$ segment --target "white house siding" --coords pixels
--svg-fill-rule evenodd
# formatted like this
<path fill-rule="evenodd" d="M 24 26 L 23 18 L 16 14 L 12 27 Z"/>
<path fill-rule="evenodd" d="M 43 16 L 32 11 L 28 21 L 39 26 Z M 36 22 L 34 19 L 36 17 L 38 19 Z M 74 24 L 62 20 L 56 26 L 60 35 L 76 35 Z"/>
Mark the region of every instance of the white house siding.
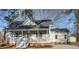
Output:
<path fill-rule="evenodd" d="M 42 41 L 48 41 L 49 39 L 48 34 L 42 34 Z"/>
<path fill-rule="evenodd" d="M 37 34 L 32 34 L 28 37 L 30 38 L 27 37 L 27 35 L 25 35 L 27 40 L 28 39 L 30 40 L 30 42 L 45 42 L 50 41 L 49 38 L 49 34 L 41 34 L 43 35 Z M 6 42 L 10 44 L 15 44 L 17 40 L 18 42 L 20 38 L 21 37 L 23 36 L 20 36 L 16 37 L 16 35 L 10 32 L 9 32 L 7 33 L 6 34 Z M 21 40 L 23 40 L 22 38 Z"/>
<path fill-rule="evenodd" d="M 32 34 L 30 37 L 30 42 L 37 42 L 37 39 L 36 34 Z"/>
<path fill-rule="evenodd" d="M 59 33 L 55 32 L 50 32 L 49 37 L 50 40 L 54 42 L 62 41 L 67 42 L 67 33 L 63 32 L 57 32 Z M 55 36 L 57 35 L 57 40 Z M 66 38 L 65 40 L 65 36 L 66 34 Z"/>
<path fill-rule="evenodd" d="M 44 42 L 48 41 L 49 37 L 48 39 L 48 34 L 41 34 L 43 35 L 36 34 L 32 34 L 30 37 L 30 42 Z"/>

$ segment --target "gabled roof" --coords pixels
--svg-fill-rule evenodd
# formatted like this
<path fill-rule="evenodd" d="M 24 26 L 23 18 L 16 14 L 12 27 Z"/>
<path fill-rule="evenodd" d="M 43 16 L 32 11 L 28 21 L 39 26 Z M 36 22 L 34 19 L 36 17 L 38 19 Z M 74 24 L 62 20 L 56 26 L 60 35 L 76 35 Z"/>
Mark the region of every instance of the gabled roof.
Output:
<path fill-rule="evenodd" d="M 51 20 L 47 19 L 49 20 L 29 20 L 27 24 L 27 21 L 15 21 L 9 25 L 7 29 L 24 29 L 35 28 L 37 24 L 38 25 L 39 25 L 40 28 L 48 28 L 49 26 L 50 23 L 51 25 Z M 29 23 L 30 23 L 30 24 L 29 25 Z"/>
<path fill-rule="evenodd" d="M 76 37 L 76 35 L 75 34 L 71 34 L 70 37 L 73 37 L 71 36 Z"/>
<path fill-rule="evenodd" d="M 69 30 L 65 28 L 55 28 L 50 30 L 53 30 L 51 31 L 60 32 L 69 32 Z"/>

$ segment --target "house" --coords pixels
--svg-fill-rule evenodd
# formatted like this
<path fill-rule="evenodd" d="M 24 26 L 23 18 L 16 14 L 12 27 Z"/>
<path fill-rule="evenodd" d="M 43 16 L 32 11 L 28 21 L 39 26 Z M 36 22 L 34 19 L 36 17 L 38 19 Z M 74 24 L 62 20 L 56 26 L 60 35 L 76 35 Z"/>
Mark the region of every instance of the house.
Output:
<path fill-rule="evenodd" d="M 15 21 L 8 26 L 8 28 L 5 28 L 4 33 L 5 31 L 5 38 L 6 42 L 10 43 L 8 44 L 12 44 L 16 45 L 17 48 L 26 48 L 27 45 L 28 47 L 28 43 L 32 43 L 37 42 L 38 43 L 53 42 L 58 42 L 62 41 L 63 42 L 67 42 L 68 38 L 68 32 L 70 32 L 66 29 L 56 29 L 58 28 L 54 29 L 50 29 L 51 21 L 52 20 L 49 19 L 45 20 L 31 20 L 19 21 Z"/>
<path fill-rule="evenodd" d="M 17 46 L 21 43 L 25 42 L 26 44 L 29 40 L 29 44 L 31 42 L 44 42 L 48 41 L 49 37 L 48 39 L 49 31 L 49 25 L 51 24 L 51 20 L 49 19 L 47 20 L 31 20 L 19 21 L 15 21 L 8 26 L 9 27 L 5 29 L 5 36 L 6 42 L 9 42 L 11 44 L 16 44 Z"/>

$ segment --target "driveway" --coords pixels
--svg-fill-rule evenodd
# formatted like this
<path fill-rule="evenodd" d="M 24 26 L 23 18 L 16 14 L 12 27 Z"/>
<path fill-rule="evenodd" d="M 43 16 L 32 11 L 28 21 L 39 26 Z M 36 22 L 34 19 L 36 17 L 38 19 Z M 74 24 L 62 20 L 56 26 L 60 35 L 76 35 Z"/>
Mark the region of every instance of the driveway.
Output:
<path fill-rule="evenodd" d="M 54 45 L 53 48 L 54 49 L 79 49 L 79 47 L 74 45 L 70 45 L 64 44 L 56 44 L 58 45 Z"/>

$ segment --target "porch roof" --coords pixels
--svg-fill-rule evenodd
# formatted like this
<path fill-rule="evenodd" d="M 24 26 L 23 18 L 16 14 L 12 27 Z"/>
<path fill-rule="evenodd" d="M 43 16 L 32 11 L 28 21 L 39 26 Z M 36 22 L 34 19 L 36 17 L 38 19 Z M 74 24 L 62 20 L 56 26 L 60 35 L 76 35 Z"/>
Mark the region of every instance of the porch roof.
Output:
<path fill-rule="evenodd" d="M 60 32 L 69 32 L 69 30 L 65 28 L 53 28 L 55 29 L 51 29 L 51 31 Z"/>
<path fill-rule="evenodd" d="M 44 28 L 38 29 L 39 28 L 35 29 L 7 29 L 4 31 L 44 31 L 42 30 L 48 31 L 50 29 L 46 28 L 48 29 L 42 29 Z"/>

